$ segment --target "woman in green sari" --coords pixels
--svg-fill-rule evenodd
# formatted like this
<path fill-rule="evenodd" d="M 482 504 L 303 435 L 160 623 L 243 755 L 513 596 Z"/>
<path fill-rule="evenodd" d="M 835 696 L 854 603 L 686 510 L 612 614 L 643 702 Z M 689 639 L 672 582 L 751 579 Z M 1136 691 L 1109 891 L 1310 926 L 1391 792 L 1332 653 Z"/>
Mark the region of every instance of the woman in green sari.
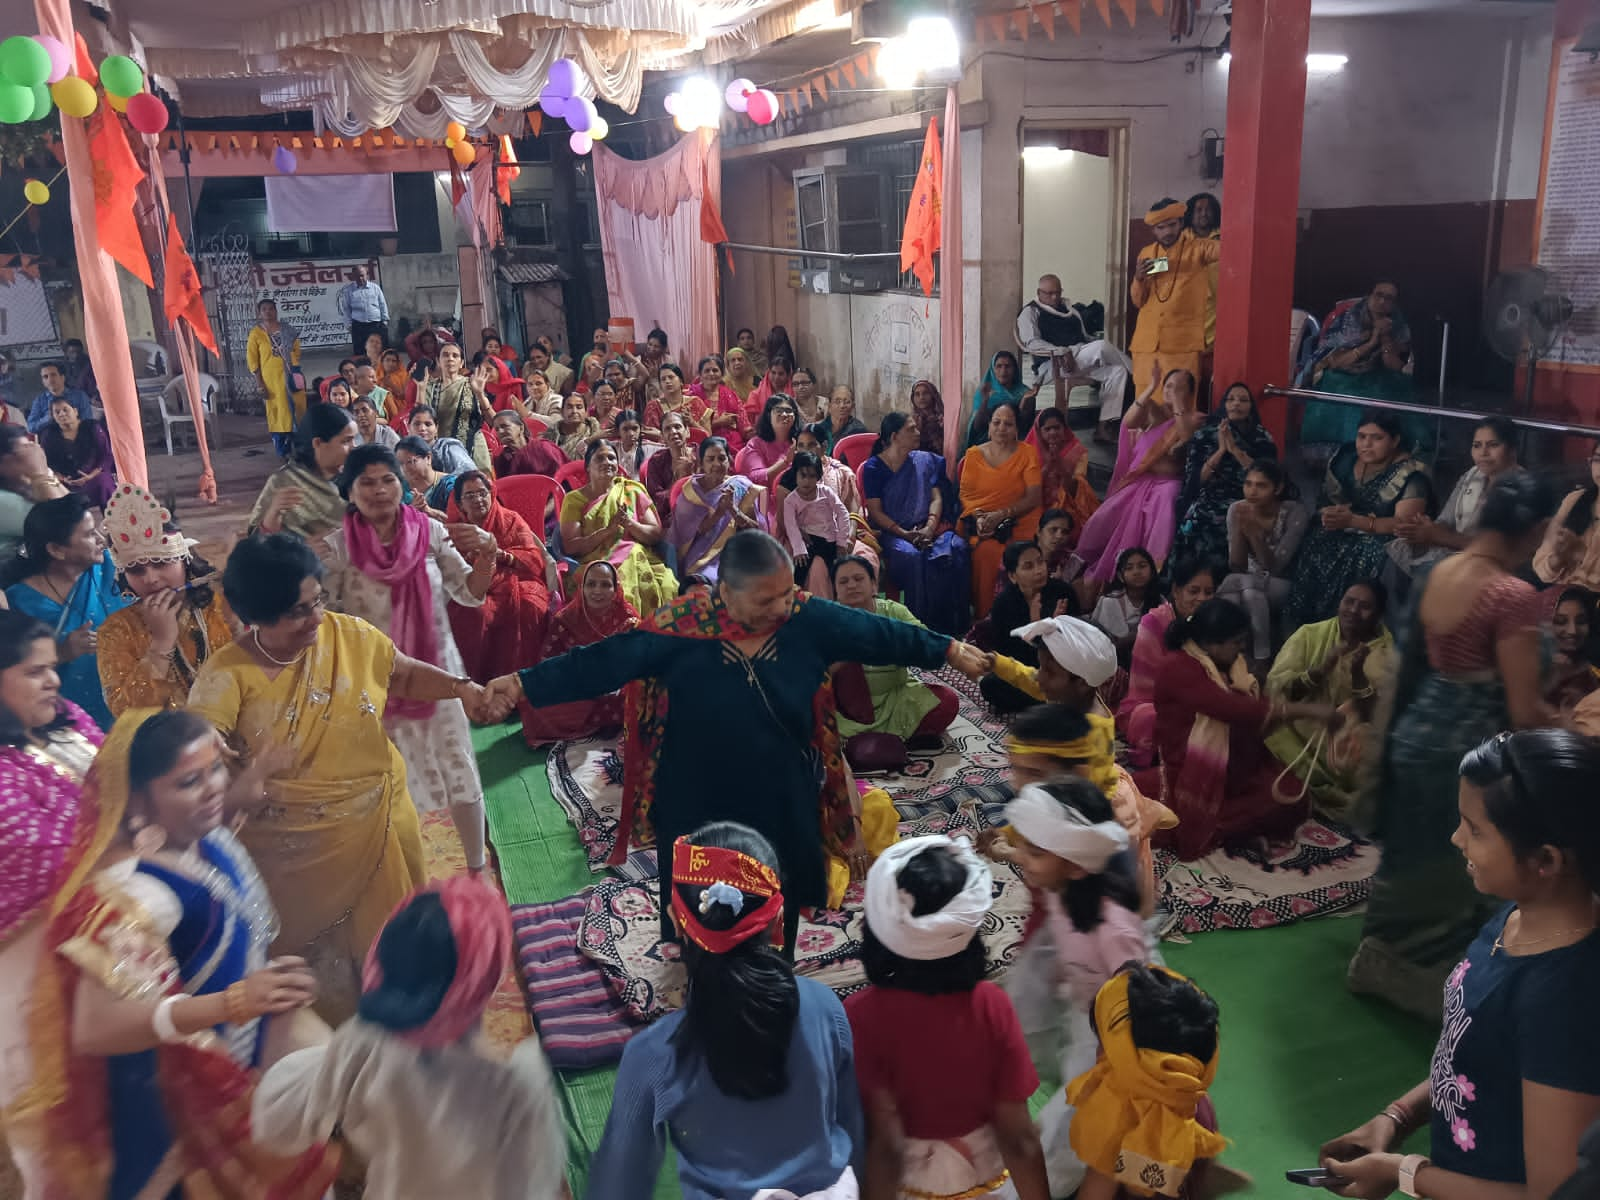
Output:
<path fill-rule="evenodd" d="M 1372 410 L 1362 413 L 1354 444 L 1343 446 L 1329 463 L 1323 486 L 1323 505 L 1300 548 L 1292 589 L 1284 611 L 1291 627 L 1330 618 L 1347 588 L 1357 580 L 1377 577 L 1388 560 L 1387 549 L 1398 527 L 1425 513 L 1432 490 L 1425 466 L 1402 449 L 1402 425 L 1392 412 Z"/>
<path fill-rule="evenodd" d="M 350 411 L 332 404 L 312 405 L 293 433 L 293 451 L 286 463 L 267 479 L 248 518 L 248 533 L 289 532 L 317 545 L 325 535 L 341 525 L 348 505 L 334 484 L 355 444 L 359 433 Z"/>
<path fill-rule="evenodd" d="M 1353 811 L 1361 783 L 1360 758 L 1364 732 L 1374 713 L 1379 696 L 1388 690 L 1395 669 L 1393 637 L 1383 622 L 1387 594 L 1377 580 L 1362 580 L 1349 585 L 1340 601 L 1336 617 L 1299 628 L 1291 635 L 1273 662 L 1266 684 L 1269 698 L 1275 701 L 1307 702 L 1345 709 L 1354 723 L 1329 736 L 1324 723 L 1303 720 L 1280 723 L 1266 738 L 1265 745 L 1295 776 L 1306 783 L 1305 793 L 1317 811 L 1341 820 Z"/>
<path fill-rule="evenodd" d="M 641 613 L 649 613 L 673 600 L 679 593 L 677 578 L 655 550 L 665 534 L 645 485 L 621 475 L 615 447 L 604 441 L 591 443 L 584 459 L 590 478 L 583 487 L 565 496 L 561 510 L 561 540 L 564 551 L 577 557 L 581 565 L 603 559 L 614 566 L 625 597 Z"/>

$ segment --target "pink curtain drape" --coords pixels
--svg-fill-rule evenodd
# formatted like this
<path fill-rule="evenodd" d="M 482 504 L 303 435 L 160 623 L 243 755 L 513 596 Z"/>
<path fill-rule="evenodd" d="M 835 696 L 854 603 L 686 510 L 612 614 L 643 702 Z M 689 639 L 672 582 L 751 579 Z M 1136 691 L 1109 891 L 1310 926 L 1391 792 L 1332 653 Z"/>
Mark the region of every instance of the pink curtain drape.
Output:
<path fill-rule="evenodd" d="M 143 429 L 128 337 L 114 262 L 100 247 L 95 215 L 95 187 L 87 134 L 82 120 L 62 116 L 61 126 L 70 191 L 75 244 L 85 312 L 85 340 L 94 361 L 110 441 L 120 480 L 148 487 Z M 40 32 L 54 37 L 69 48 L 75 45 L 70 0 L 34 0 Z"/>
<path fill-rule="evenodd" d="M 941 388 L 945 409 L 945 455 L 949 470 L 954 473 L 965 429 L 961 419 L 965 389 L 963 377 L 963 318 L 964 268 L 962 249 L 961 161 L 959 103 L 957 87 L 948 87 L 942 138 L 943 174 L 941 192 L 940 293 Z"/>
<path fill-rule="evenodd" d="M 721 203 L 720 143 L 712 131 L 700 130 L 684 136 L 672 150 L 645 161 L 629 161 L 597 143 L 592 151 L 604 265 L 612 317 L 631 317 L 640 342 L 654 325 L 667 332 L 672 354 L 680 364 L 693 364 L 700 356 L 717 350 L 717 248 L 701 239 L 700 214 L 703 180 L 708 178 L 715 202 Z"/>

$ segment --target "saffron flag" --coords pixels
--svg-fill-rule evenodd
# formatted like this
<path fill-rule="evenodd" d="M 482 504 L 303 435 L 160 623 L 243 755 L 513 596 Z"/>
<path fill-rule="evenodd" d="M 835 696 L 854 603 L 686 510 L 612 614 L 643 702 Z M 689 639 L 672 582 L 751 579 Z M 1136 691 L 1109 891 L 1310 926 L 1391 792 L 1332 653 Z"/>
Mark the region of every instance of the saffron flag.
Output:
<path fill-rule="evenodd" d="M 204 302 L 199 278 L 180 231 L 175 215 L 169 211 L 164 266 L 164 313 L 170 325 L 180 317 L 190 324 L 198 341 L 214 355 L 221 356 Z"/>
<path fill-rule="evenodd" d="M 702 191 L 700 215 L 700 236 L 702 241 L 715 245 L 723 245 L 730 240 L 710 186 L 708 162 L 702 157 L 701 171 L 702 175 Z M 731 249 L 723 247 L 730 275 L 735 271 Z"/>
<path fill-rule="evenodd" d="M 502 203 L 507 206 L 512 205 L 511 192 L 511 185 L 522 173 L 510 136 L 504 134 L 500 140 L 500 149 L 499 164 L 496 169 L 497 173 L 497 191 Z"/>
<path fill-rule="evenodd" d="M 931 296 L 935 275 L 933 256 L 941 241 L 943 157 L 937 118 L 930 121 L 913 191 L 911 195 L 900 250 L 900 269 L 913 271 L 926 296 Z"/>
<path fill-rule="evenodd" d="M 149 288 L 154 286 L 153 277 L 135 216 L 137 187 L 145 176 L 133 155 L 117 115 L 108 105 L 100 105 L 89 119 L 89 147 L 92 158 L 96 224 L 101 248 Z"/>

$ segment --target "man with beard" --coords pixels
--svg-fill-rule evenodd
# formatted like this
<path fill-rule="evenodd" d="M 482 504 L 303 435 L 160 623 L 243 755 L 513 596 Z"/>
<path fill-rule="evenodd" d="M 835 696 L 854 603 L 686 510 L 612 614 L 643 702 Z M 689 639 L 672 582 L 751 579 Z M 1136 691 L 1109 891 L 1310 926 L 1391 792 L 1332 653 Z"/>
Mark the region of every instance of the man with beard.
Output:
<path fill-rule="evenodd" d="M 1156 239 L 1139 252 L 1130 286 L 1130 297 L 1139 314 L 1130 346 L 1135 380 L 1142 386 L 1158 369 L 1161 377 L 1176 369 L 1188 370 L 1198 380 L 1201 376 L 1201 358 L 1207 347 L 1205 320 L 1210 293 L 1209 266 L 1219 260 L 1220 241 L 1201 237 L 1185 226 L 1186 204 L 1171 198 L 1162 198 L 1144 218 Z"/>

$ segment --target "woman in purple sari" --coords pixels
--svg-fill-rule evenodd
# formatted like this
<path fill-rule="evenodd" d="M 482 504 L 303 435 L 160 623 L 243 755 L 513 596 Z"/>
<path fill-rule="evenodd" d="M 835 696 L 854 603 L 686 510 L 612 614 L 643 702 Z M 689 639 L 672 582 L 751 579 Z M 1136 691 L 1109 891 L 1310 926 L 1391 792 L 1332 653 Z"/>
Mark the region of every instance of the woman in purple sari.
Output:
<path fill-rule="evenodd" d="M 677 567 L 680 578 L 697 575 L 716 583 L 718 563 L 723 547 L 735 532 L 749 528 L 765 528 L 762 512 L 763 489 L 742 475 L 731 474 L 732 458 L 727 440 L 716 435 L 703 440 L 698 449 L 699 473 L 685 479 L 672 511 L 668 535 L 677 555 Z"/>
<path fill-rule="evenodd" d="M 1076 553 L 1086 563 L 1085 576 L 1101 585 L 1113 579 L 1120 552 L 1136 545 L 1145 548 L 1159 566 L 1165 562 L 1174 541 L 1184 457 L 1190 438 L 1204 419 L 1194 412 L 1196 380 L 1187 370 L 1173 369 L 1162 380 L 1157 369 L 1122 421 L 1117 460 L 1104 503 L 1084 525 Z M 1164 395 L 1160 401 L 1152 401 L 1158 386 Z"/>
<path fill-rule="evenodd" d="M 918 449 L 920 430 L 915 416 L 893 411 L 883 418 L 873 454 L 863 466 L 861 480 L 870 522 L 879 535 L 884 567 L 891 582 L 901 590 L 903 602 L 921 622 L 940 632 L 958 636 L 969 624 L 969 546 L 950 528 L 956 505 L 941 456 Z"/>

